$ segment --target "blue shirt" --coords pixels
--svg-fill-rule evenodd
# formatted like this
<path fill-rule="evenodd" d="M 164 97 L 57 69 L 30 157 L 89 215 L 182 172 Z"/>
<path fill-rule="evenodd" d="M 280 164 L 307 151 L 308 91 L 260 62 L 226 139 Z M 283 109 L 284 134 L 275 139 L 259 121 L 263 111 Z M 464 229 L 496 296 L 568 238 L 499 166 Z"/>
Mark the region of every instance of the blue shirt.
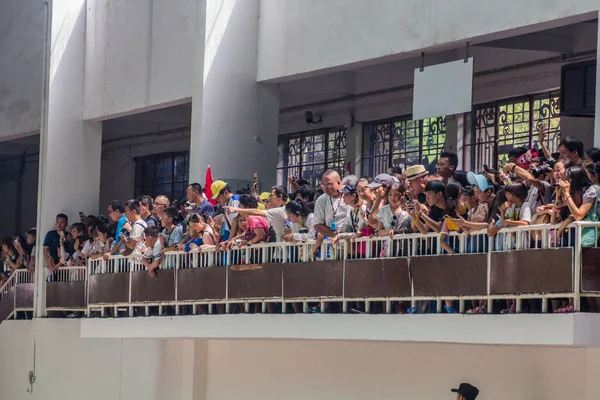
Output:
<path fill-rule="evenodd" d="M 190 241 L 185 244 L 185 251 L 188 252 L 192 249 L 190 247 L 192 243 L 199 247 L 203 244 L 203 239 L 201 238 L 197 238 Z"/>
<path fill-rule="evenodd" d="M 120 235 L 124 225 L 127 223 L 127 219 L 125 215 L 123 215 L 119 220 L 117 224 L 116 231 L 116 237 L 115 235 L 116 244 L 119 244 L 120 240 Z"/>
<path fill-rule="evenodd" d="M 56 230 L 53 230 L 46 233 L 45 238 L 44 237 L 43 247 L 48 247 L 50 255 L 54 261 L 54 263 L 58 263 L 61 257 L 60 250 L 60 236 Z M 67 240 L 64 246 L 67 253 L 71 254 L 72 252 L 71 248 Z M 69 238 L 71 236 L 65 232 L 65 238 Z"/>
<path fill-rule="evenodd" d="M 215 212 L 214 208 L 212 204 L 206 200 L 203 200 L 203 201 L 198 207 L 195 212 L 201 215 L 207 215 L 211 217 L 211 218 L 214 217 Z"/>

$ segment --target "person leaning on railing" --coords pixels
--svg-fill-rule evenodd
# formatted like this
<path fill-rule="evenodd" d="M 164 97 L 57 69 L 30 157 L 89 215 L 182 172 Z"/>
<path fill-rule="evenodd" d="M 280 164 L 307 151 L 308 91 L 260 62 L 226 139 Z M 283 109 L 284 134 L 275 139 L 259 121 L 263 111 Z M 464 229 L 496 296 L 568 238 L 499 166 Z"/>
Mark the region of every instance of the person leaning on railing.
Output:
<path fill-rule="evenodd" d="M 211 220 L 209 215 L 201 215 L 194 213 L 190 215 L 189 222 L 188 233 L 181 243 L 177 246 L 177 250 L 189 252 L 188 251 L 205 248 L 214 248 L 218 243 L 213 229 L 210 225 Z"/>
<path fill-rule="evenodd" d="M 286 227 L 287 215 L 285 210 L 285 206 L 288 195 L 286 187 L 280 186 L 275 186 L 271 188 L 269 204 L 264 210 L 253 208 L 232 207 L 228 206 L 223 207 L 226 213 L 237 214 L 248 217 L 252 216 L 257 217 L 266 217 L 275 234 L 275 242 L 282 242 L 286 232 Z"/>
<path fill-rule="evenodd" d="M 159 238 L 159 228 L 155 226 L 150 226 L 145 228 L 144 233 L 144 240 L 146 247 L 142 257 L 142 262 L 151 277 L 156 275 L 156 271 L 160 266 L 162 262 L 162 244 Z"/>
<path fill-rule="evenodd" d="M 286 204 L 285 209 L 288 218 L 291 223 L 291 232 L 284 237 L 284 241 L 289 242 L 305 242 L 316 239 L 316 232 L 314 228 L 314 214 L 310 212 L 307 203 L 303 200 L 299 199 L 297 200 L 293 200 Z"/>
<path fill-rule="evenodd" d="M 111 247 L 114 242 L 113 233 L 109 225 L 103 223 L 97 225 L 96 232 L 97 235 L 90 249 L 89 258 L 93 260 L 103 258 L 106 260 L 109 258 L 110 254 Z"/>
<path fill-rule="evenodd" d="M 238 224 L 242 233 L 222 244 L 222 250 L 231 250 L 236 243 L 239 246 L 251 245 L 267 241 L 268 237 L 268 222 L 266 217 L 256 216 L 251 215 L 246 217 L 241 215 L 237 217 L 238 219 Z M 239 202 L 240 208 L 244 209 L 255 210 L 258 205 L 257 200 L 252 195 L 244 194 L 240 196 Z M 241 225 L 245 225 L 245 230 L 242 230 L 243 226 Z"/>
<path fill-rule="evenodd" d="M 461 200 L 462 188 L 461 183 L 454 181 L 447 184 L 445 189 L 446 207 L 446 213 L 442 225 L 440 239 L 440 244 L 442 248 L 450 254 L 456 254 L 459 250 L 459 243 L 457 239 L 454 239 L 453 246 L 448 243 L 450 232 L 458 232 L 461 228 L 456 224 L 455 220 L 459 217 L 463 219 L 468 218 L 468 209 L 465 203 Z"/>

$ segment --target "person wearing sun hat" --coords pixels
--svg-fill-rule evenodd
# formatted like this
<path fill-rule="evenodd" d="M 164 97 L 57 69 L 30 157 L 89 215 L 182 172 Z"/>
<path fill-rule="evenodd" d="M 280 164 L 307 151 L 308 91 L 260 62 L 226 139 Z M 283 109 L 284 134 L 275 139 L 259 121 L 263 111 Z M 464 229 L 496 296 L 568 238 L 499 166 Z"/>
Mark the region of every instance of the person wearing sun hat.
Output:
<path fill-rule="evenodd" d="M 429 171 L 427 171 L 423 165 L 414 165 L 408 167 L 405 172 L 408 184 L 408 188 L 407 186 L 409 196 L 414 200 L 418 200 L 419 203 L 424 204 L 426 203 L 426 198 L 424 189 L 426 184 L 425 178 L 429 175 Z"/>

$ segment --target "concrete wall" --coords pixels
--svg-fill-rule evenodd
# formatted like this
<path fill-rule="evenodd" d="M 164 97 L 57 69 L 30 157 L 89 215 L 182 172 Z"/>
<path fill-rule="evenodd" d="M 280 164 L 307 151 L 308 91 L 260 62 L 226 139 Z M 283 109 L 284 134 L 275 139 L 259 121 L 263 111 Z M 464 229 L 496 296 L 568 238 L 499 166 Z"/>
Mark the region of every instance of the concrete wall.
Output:
<path fill-rule="evenodd" d="M 43 50 L 46 22 L 47 9 L 43 0 L 2 0 L 0 4 L 0 49 L 2 56 L 0 60 L 0 140 L 20 134 L 40 130 L 40 113 L 42 94 L 42 80 Z"/>
<path fill-rule="evenodd" d="M 478 1 L 460 0 L 450 2 L 443 0 L 383 0 L 375 2 L 367 0 L 334 0 L 325 2 L 318 0 L 297 1 L 267 0 L 261 3 L 261 20 L 259 46 L 258 80 L 262 81 L 289 77 L 390 56 L 419 52 L 423 49 L 433 48 L 440 49 L 470 39 L 472 43 L 514 35 L 518 31 L 537 30 L 536 24 L 556 25 L 564 24 L 566 20 L 547 23 L 560 18 L 564 19 L 591 12 L 585 19 L 596 18 L 600 3 L 596 0 L 567 1 L 553 0 L 535 0 L 513 4 L 509 8 L 502 2 L 491 0 Z"/>
<path fill-rule="evenodd" d="M 196 0 L 88 0 L 87 5 L 85 88 L 83 115 L 85 119 L 99 119 L 133 112 L 140 109 L 156 108 L 188 101 L 192 94 L 194 17 Z"/>
<path fill-rule="evenodd" d="M 560 400 L 566 398 L 592 400 L 598 383 L 595 377 L 586 378 L 587 350 L 575 349 L 536 347 L 506 347 L 357 342 L 247 341 L 210 341 L 208 349 L 208 372 L 207 399 L 286 400 L 312 399 L 317 400 L 352 400 L 375 399 L 382 400 L 415 399 L 424 400 L 455 399 L 449 390 L 462 382 L 471 382 L 481 390 L 481 398 L 487 400 Z M 595 364 L 598 353 L 590 351 L 590 362 Z"/>
<path fill-rule="evenodd" d="M 193 364 L 194 342 L 182 340 L 156 340 L 80 339 L 79 334 L 79 321 L 39 319 L 34 323 L 30 321 L 15 321 L 5 322 L 0 325 L 0 398 L 13 400 L 28 399 L 82 399 L 91 400 L 122 399 L 166 400 L 193 399 L 189 394 L 192 384 L 190 368 Z M 34 371 L 34 354 L 36 383 L 31 387 L 28 381 L 29 371 Z"/>
<path fill-rule="evenodd" d="M 600 387 L 596 376 L 600 358 L 600 352 L 593 348 L 579 348 L 396 343 L 348 341 L 248 340 L 81 339 L 79 335 L 80 320 L 39 319 L 35 321 L 7 321 L 0 324 L 0 398 L 13 400 L 28 399 L 56 400 L 61 399 L 202 400 L 241 399 L 253 400 L 310 399 L 320 400 L 405 399 L 435 400 L 453 398 L 449 389 L 464 381 L 471 382 L 480 388 L 482 400 L 560 400 L 565 399 L 596 400 Z M 28 381 L 28 372 L 34 370 L 34 347 L 36 383 L 30 388 Z"/>

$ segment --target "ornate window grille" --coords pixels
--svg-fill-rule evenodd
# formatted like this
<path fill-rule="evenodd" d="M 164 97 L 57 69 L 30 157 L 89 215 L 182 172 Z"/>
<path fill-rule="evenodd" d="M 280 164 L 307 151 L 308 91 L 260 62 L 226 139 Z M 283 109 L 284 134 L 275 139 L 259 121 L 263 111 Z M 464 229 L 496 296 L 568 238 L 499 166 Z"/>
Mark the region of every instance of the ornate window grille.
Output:
<path fill-rule="evenodd" d="M 180 200 L 185 198 L 188 183 L 189 163 L 189 153 L 186 152 L 182 153 L 164 153 L 141 157 L 135 159 L 136 168 L 135 183 L 135 191 L 136 197 L 143 195 L 149 195 L 153 197 L 160 195 L 165 195 L 171 200 L 175 199 Z"/>
<path fill-rule="evenodd" d="M 347 130 L 343 126 L 334 128 L 320 129 L 284 135 L 279 135 L 279 159 L 277 171 L 278 175 L 277 179 L 279 184 L 287 184 L 288 178 L 293 176 L 299 179 L 306 179 L 314 188 L 319 185 L 322 174 L 328 169 L 335 169 L 343 176 L 344 168 L 346 161 L 346 152 Z"/>
<path fill-rule="evenodd" d="M 446 139 L 446 117 L 439 117 L 416 121 L 412 120 L 407 116 L 367 123 L 363 125 L 363 148 L 362 167 L 363 175 L 375 176 L 381 173 L 385 173 L 388 168 L 394 166 L 404 169 L 409 165 L 422 164 L 433 173 L 439 153 L 443 151 Z"/>
<path fill-rule="evenodd" d="M 560 138 L 560 92 L 550 92 L 489 103 L 475 106 L 472 115 L 472 130 L 471 137 L 465 145 L 465 161 L 465 165 L 469 165 L 473 171 L 481 171 L 484 164 L 494 168 L 502 167 L 507 162 L 509 151 L 516 147 L 535 148 L 540 148 L 538 141 L 538 134 L 541 124 L 550 129 L 546 144 L 551 152 L 556 152 Z"/>

